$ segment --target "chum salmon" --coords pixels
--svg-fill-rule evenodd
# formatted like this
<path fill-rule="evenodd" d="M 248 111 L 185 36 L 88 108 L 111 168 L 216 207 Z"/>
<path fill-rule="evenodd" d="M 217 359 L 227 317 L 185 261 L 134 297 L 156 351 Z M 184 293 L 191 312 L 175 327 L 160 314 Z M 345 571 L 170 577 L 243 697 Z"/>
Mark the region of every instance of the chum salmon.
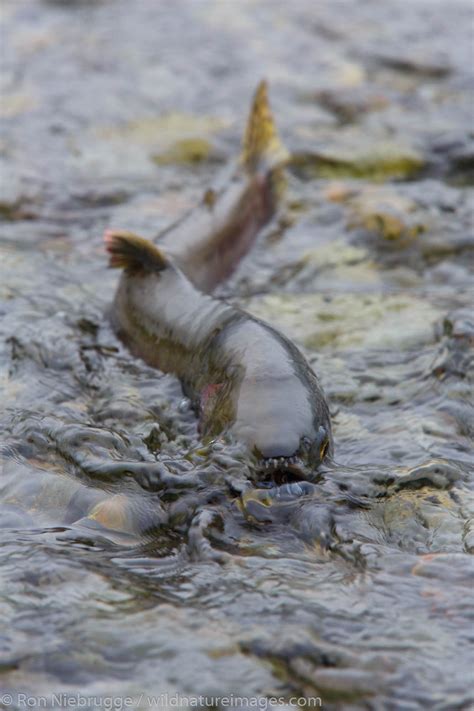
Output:
<path fill-rule="evenodd" d="M 263 473 L 283 472 L 299 478 L 307 478 L 333 450 L 329 409 L 317 378 L 303 355 L 291 341 L 269 325 L 241 310 L 198 290 L 170 257 L 150 242 L 129 232 L 107 231 L 104 237 L 110 257 L 109 266 L 123 269 L 113 306 L 112 318 L 115 329 L 132 353 L 154 367 L 177 376 L 199 417 L 200 432 L 204 438 L 226 437 L 244 446 L 251 469 Z"/>
<path fill-rule="evenodd" d="M 226 437 L 243 446 L 250 466 L 257 472 L 284 473 L 301 478 L 308 477 L 333 450 L 329 409 L 317 378 L 303 355 L 291 341 L 269 325 L 243 311 L 209 295 L 216 285 L 229 276 L 252 245 L 258 233 L 274 215 L 285 184 L 284 169 L 289 154 L 280 141 L 269 106 L 266 82 L 261 82 L 255 92 L 244 136 L 242 152 L 230 180 L 219 190 L 206 192 L 203 202 L 151 242 L 126 231 L 107 231 L 104 237 L 110 257 L 109 266 L 123 269 L 112 312 L 113 326 L 132 353 L 154 367 L 178 377 L 198 416 L 200 432 L 204 438 Z"/>

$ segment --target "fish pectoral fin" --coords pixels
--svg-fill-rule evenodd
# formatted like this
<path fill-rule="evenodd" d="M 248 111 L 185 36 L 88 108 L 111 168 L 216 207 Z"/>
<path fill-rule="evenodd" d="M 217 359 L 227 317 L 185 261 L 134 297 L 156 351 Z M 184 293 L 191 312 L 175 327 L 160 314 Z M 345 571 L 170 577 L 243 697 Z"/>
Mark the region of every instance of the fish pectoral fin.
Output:
<path fill-rule="evenodd" d="M 282 165 L 288 161 L 289 154 L 278 135 L 274 119 L 269 104 L 267 82 L 262 80 L 256 90 L 253 100 L 243 139 L 243 144 L 241 160 L 246 169 L 252 174 L 263 168 L 270 168 Z"/>
<path fill-rule="evenodd" d="M 107 230 L 104 235 L 104 240 L 106 249 L 110 256 L 109 265 L 112 268 L 122 268 L 134 272 L 153 272 L 162 271 L 170 265 L 164 253 L 160 250 L 151 242 L 131 232 L 118 230 Z"/>

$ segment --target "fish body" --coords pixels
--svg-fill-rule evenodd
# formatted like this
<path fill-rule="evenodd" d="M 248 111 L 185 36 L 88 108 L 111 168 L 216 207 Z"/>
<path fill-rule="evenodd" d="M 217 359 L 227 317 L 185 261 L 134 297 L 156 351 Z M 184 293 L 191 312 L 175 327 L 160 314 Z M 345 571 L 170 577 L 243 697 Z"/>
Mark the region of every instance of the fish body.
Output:
<path fill-rule="evenodd" d="M 271 326 L 241 310 L 199 291 L 170 257 L 145 240 L 128 232 L 107 232 L 105 238 L 111 266 L 124 269 L 114 301 L 113 320 L 117 331 L 133 353 L 161 371 L 178 375 L 200 418 L 202 436 L 213 438 L 223 434 L 244 445 L 250 459 L 259 470 L 283 470 L 303 475 L 315 469 L 333 449 L 328 407 L 314 372 L 295 345 Z"/>
<path fill-rule="evenodd" d="M 290 156 L 279 139 L 269 104 L 266 83 L 262 81 L 256 90 L 244 135 L 242 153 L 235 167 L 227 175 L 220 188 L 207 190 L 201 203 L 154 240 L 185 274 L 194 285 L 202 291 L 208 293 L 231 274 L 241 259 L 247 254 L 261 228 L 268 223 L 275 213 L 285 184 L 283 168 Z"/>

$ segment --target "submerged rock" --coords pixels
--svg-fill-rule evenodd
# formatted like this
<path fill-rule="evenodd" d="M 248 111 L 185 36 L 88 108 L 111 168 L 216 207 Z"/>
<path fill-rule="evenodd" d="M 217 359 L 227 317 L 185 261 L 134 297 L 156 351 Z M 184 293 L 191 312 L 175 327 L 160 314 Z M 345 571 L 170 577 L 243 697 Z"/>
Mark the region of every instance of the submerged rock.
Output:
<path fill-rule="evenodd" d="M 152 160 L 158 165 L 188 164 L 192 165 L 204 161 L 209 160 L 213 157 L 216 158 L 216 154 L 211 143 L 205 139 L 201 138 L 190 138 L 177 141 L 166 150 L 162 152 L 153 155 Z"/>
<path fill-rule="evenodd" d="M 428 222 L 415 201 L 385 186 L 370 186 L 360 191 L 358 195 L 348 201 L 351 213 L 348 225 L 349 229 L 360 228 L 379 236 L 384 240 L 402 246 L 411 242 L 419 235 L 428 229 Z"/>
<path fill-rule="evenodd" d="M 2 94 L 2 103 L 0 109 L 0 118 L 5 119 L 11 119 L 23 114 L 27 114 L 36 108 L 36 99 L 31 94 L 25 93 Z"/>
<path fill-rule="evenodd" d="M 395 294 L 376 295 L 375 294 L 335 294 L 329 297 L 318 294 L 292 295 L 288 294 L 274 294 L 250 299 L 247 303 L 249 311 L 270 322 L 309 349 L 319 350 L 323 348 L 350 349 L 387 348 L 407 349 L 432 342 L 434 337 L 434 325 L 441 312 L 425 300 L 411 295 Z"/>
<path fill-rule="evenodd" d="M 372 54 L 371 59 L 374 64 L 391 69 L 397 72 L 416 76 L 427 79 L 442 79 L 448 76 L 452 72 L 452 68 L 448 60 L 444 57 L 432 54 L 420 53 L 410 55 L 404 52 L 402 56 L 398 48 L 396 51 L 388 51 Z"/>
<path fill-rule="evenodd" d="M 362 287 L 376 288 L 380 286 L 381 280 L 375 264 L 367 250 L 363 247 L 349 244 L 346 240 L 340 238 L 305 251 L 299 259 L 291 264 L 287 264 L 278 270 L 272 280 L 272 285 L 284 286 L 290 284 L 292 289 L 302 288 L 306 289 L 313 288 L 316 283 L 320 290 L 339 283 L 345 291 Z"/>
<path fill-rule="evenodd" d="M 438 491 L 428 485 L 417 490 L 402 489 L 373 507 L 365 515 L 371 528 L 381 532 L 381 536 L 390 545 L 408 551 L 423 553 L 434 551 L 447 552 L 461 552 L 463 548 L 466 521 L 463 515 L 461 502 L 472 502 L 472 493 L 459 489 L 454 492 Z"/>
<path fill-rule="evenodd" d="M 307 178 L 330 178 L 349 177 L 383 182 L 392 178 L 407 179 L 418 173 L 426 163 L 421 153 L 412 146 L 402 141 L 396 141 L 390 137 L 371 138 L 366 132 L 356 131 L 347 131 L 337 136 L 337 143 L 332 135 L 324 146 L 317 137 L 317 148 L 293 154 L 290 167 Z"/>
<path fill-rule="evenodd" d="M 329 89 L 323 89 L 315 94 L 316 101 L 322 106 L 333 113 L 343 123 L 348 123 L 353 122 L 362 117 L 367 113 L 384 110 L 389 104 L 389 100 L 387 96 L 380 91 L 375 91 L 364 84 L 364 87 Z"/>
<path fill-rule="evenodd" d="M 93 172 L 94 178 L 107 179 L 128 176 L 140 177 L 150 179 L 156 170 L 152 163 L 162 166 L 167 165 L 186 165 L 199 163 L 219 156 L 211 140 L 230 124 L 226 120 L 211 116 L 203 116 L 174 112 L 160 116 L 143 118 L 116 125 L 96 125 L 70 141 L 75 163 L 87 174 Z"/>
<path fill-rule="evenodd" d="M 436 332 L 440 340 L 440 346 L 431 368 L 432 373 L 441 380 L 454 377 L 470 380 L 474 379 L 474 319 L 470 310 L 461 309 L 447 315 L 436 324 Z"/>

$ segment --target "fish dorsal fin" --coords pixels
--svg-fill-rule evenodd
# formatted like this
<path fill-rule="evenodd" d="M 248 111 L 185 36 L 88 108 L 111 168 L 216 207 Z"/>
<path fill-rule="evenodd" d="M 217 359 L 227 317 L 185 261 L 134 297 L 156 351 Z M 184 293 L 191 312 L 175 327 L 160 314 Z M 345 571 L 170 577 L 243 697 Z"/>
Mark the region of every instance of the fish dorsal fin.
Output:
<path fill-rule="evenodd" d="M 288 160 L 289 154 L 279 137 L 269 103 L 267 82 L 263 79 L 259 84 L 255 92 L 243 140 L 241 162 L 250 173 L 254 173 L 261 168 L 270 168 L 284 163 Z"/>
<path fill-rule="evenodd" d="M 163 270 L 169 266 L 169 262 L 163 252 L 156 247 L 153 243 L 129 231 L 115 230 L 107 230 L 104 235 L 104 240 L 106 249 L 110 256 L 109 263 L 109 267 L 114 268 L 122 268 L 132 272 L 158 272 Z"/>

